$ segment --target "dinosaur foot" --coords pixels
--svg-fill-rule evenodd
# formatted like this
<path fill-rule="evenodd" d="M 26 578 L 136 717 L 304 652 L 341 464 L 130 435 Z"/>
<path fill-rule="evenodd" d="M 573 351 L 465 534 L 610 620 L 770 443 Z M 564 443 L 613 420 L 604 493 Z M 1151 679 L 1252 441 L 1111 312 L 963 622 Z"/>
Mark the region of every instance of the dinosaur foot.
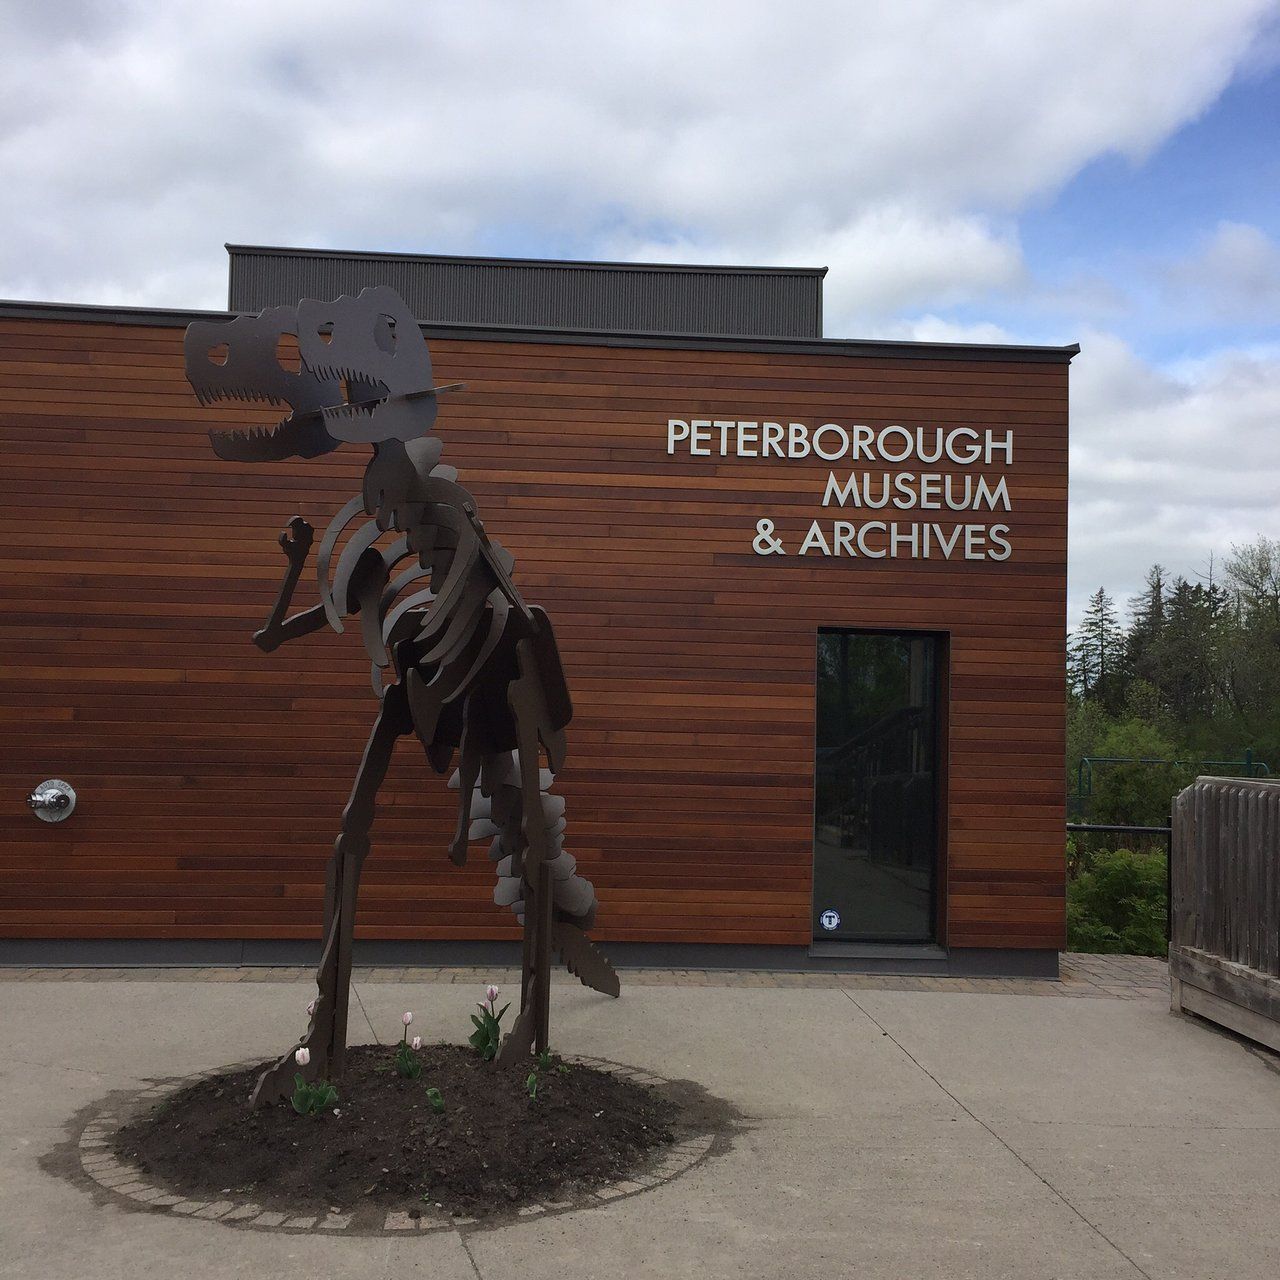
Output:
<path fill-rule="evenodd" d="M 517 1018 L 510 1031 L 503 1041 L 496 1058 L 497 1066 L 507 1067 L 527 1060 L 532 1052 L 535 1030 L 535 1021 L 532 1002 L 530 1002 Z"/>
<path fill-rule="evenodd" d="M 291 1098 L 296 1088 L 295 1077 L 300 1074 L 307 1083 L 326 1078 L 329 1062 L 328 1048 L 329 1038 L 319 1033 L 319 1029 L 313 1028 L 308 1034 L 264 1071 L 259 1076 L 250 1099 L 250 1110 L 256 1110 L 259 1106 Z M 308 1049 L 310 1059 L 305 1066 L 298 1065 L 296 1056 L 298 1049 Z"/>

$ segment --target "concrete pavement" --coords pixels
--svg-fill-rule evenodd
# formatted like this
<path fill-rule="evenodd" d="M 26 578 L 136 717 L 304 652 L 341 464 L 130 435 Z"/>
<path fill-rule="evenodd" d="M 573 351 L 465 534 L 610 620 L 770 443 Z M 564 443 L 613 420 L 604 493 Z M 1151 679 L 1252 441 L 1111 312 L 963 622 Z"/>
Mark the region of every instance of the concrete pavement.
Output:
<path fill-rule="evenodd" d="M 564 1280 L 568 1277 L 893 1277 L 1015 1277 L 1021 1280 L 1128 1277 L 1249 1278 L 1280 1274 L 1280 1060 L 1169 1011 L 1149 967 L 1095 967 L 1091 988 L 1075 999 L 1043 999 L 1053 985 L 1009 983 L 984 991 L 946 980 L 847 979 L 759 984 L 722 974 L 632 981 L 616 1004 L 568 983 L 557 986 L 553 1006 L 554 1047 L 697 1081 L 747 1117 L 725 1151 L 653 1190 L 597 1208 L 485 1229 L 446 1230 L 409 1238 L 273 1234 L 131 1210 L 44 1171 L 40 1159 L 66 1139 L 70 1117 L 110 1091 L 274 1052 L 296 1035 L 310 980 L 175 980 L 161 972 L 75 979 L 9 974 L 0 995 L 0 1276 L 53 1280 L 298 1276 Z M 352 1040 L 397 1039 L 403 1009 L 414 1009 L 423 1036 L 464 1039 L 469 1008 L 487 974 L 404 981 L 396 975 L 357 976 Z"/>

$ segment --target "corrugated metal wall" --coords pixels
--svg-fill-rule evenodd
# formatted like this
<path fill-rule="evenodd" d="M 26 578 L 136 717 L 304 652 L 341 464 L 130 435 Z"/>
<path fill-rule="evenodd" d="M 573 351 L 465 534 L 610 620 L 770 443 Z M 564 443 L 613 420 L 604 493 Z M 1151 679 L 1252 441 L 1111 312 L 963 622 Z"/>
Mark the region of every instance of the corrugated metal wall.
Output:
<path fill-rule="evenodd" d="M 421 322 L 513 326 L 625 333 L 820 338 L 822 269 L 793 270 L 651 266 L 353 254 L 230 246 L 230 308 L 237 311 L 257 311 L 267 306 L 291 304 L 301 297 L 330 298 L 374 284 L 388 284 L 398 291 Z"/>

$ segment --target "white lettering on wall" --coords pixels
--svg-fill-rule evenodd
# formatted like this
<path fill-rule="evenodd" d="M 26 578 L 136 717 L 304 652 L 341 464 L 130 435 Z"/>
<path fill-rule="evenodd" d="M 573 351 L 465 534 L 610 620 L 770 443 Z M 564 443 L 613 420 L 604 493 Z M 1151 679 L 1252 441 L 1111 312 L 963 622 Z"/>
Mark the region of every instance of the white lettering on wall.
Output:
<path fill-rule="evenodd" d="M 1014 431 L 993 428 L 850 424 L 823 422 L 815 427 L 805 422 L 731 418 L 699 418 L 691 416 L 667 420 L 667 456 L 805 460 L 855 466 L 842 478 L 829 469 L 821 497 L 821 506 L 871 512 L 883 510 L 955 512 L 1012 511 L 1007 475 L 990 470 L 1014 464 Z M 1014 554 L 1008 523 L 907 523 L 889 519 L 811 521 L 796 554 L 855 558 L 1007 560 Z M 788 554 L 772 518 L 757 519 L 757 530 L 768 528 L 768 538 L 758 533 L 752 544 L 758 555 Z M 941 469 L 919 470 L 921 464 Z"/>
<path fill-rule="evenodd" d="M 668 455 L 677 453 L 682 444 L 691 456 L 778 457 L 784 456 L 801 458 L 815 455 L 826 461 L 880 462 L 895 465 L 911 460 L 933 464 L 945 458 L 960 466 L 1013 463 L 1013 432 L 966 427 L 944 428 L 910 427 L 891 425 L 877 430 L 869 426 L 826 422 L 813 429 L 801 422 L 782 423 L 758 420 L 692 418 L 667 420 Z"/>

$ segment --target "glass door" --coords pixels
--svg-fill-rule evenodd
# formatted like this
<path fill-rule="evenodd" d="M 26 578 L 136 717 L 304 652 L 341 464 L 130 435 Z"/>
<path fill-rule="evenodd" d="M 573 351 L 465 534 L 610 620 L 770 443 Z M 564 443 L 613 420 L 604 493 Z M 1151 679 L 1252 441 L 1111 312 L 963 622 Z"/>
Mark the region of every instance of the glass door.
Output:
<path fill-rule="evenodd" d="M 937 838 L 936 758 L 937 754 L 938 638 L 918 634 L 827 631 L 818 634 L 813 927 L 815 941 L 928 942 L 935 938 Z"/>

